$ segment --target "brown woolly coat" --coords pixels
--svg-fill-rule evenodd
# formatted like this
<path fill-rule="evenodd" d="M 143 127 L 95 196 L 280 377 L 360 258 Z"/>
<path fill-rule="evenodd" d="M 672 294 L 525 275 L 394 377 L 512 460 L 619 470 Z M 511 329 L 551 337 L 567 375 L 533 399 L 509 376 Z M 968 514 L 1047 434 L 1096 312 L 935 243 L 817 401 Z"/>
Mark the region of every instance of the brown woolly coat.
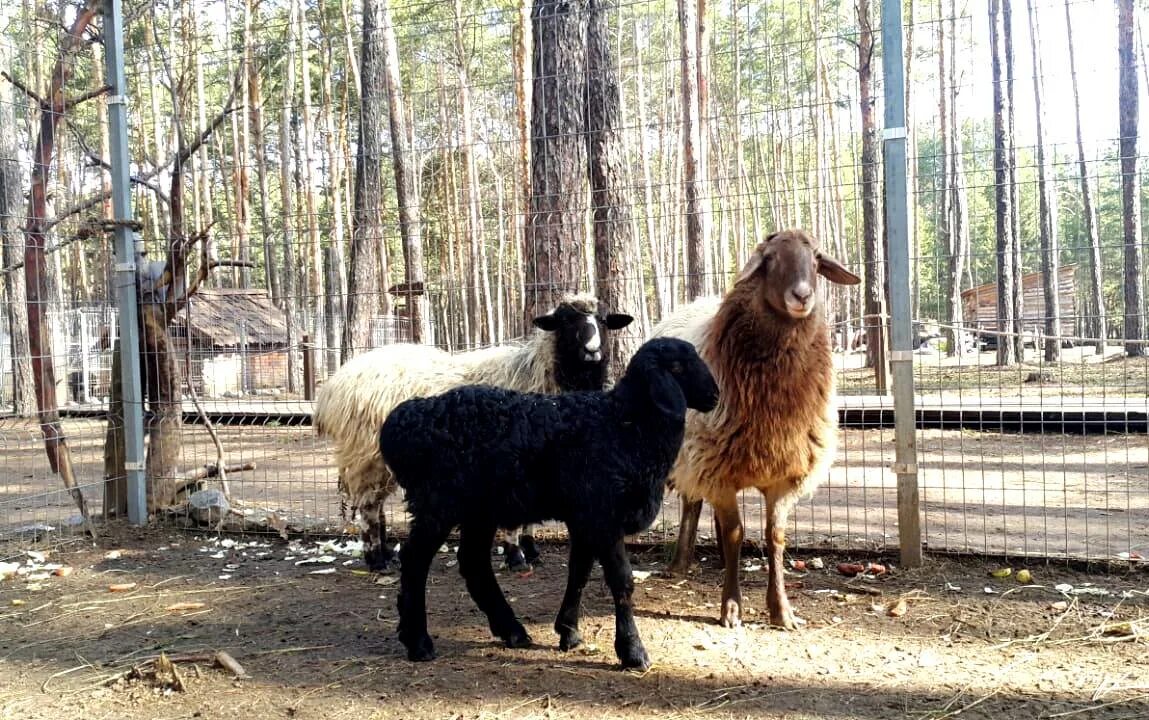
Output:
<path fill-rule="evenodd" d="M 703 298 L 685 306 L 657 326 L 653 333 L 677 336 L 694 342 L 721 387 L 719 406 L 709 414 L 689 413 L 685 439 L 668 482 L 688 500 L 704 499 L 715 506 L 733 506 L 738 491 L 753 487 L 780 500 L 777 510 L 784 515 L 802 495 L 812 492 L 826 475 L 836 450 L 837 416 L 833 401 L 835 390 L 829 334 L 820 310 L 801 321 L 779 318 L 766 305 L 757 277 L 735 285 L 725 298 Z"/>

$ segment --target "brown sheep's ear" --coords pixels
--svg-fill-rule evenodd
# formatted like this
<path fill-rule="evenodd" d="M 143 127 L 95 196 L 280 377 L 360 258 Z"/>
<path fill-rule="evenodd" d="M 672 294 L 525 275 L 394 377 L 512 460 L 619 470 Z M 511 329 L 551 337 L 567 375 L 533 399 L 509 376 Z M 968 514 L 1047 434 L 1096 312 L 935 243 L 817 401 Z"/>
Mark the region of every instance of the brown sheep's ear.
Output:
<path fill-rule="evenodd" d="M 764 252 L 760 245 L 752 252 L 745 265 L 737 276 L 734 281 L 735 285 L 749 278 L 757 271 L 764 261 Z"/>
<path fill-rule="evenodd" d="M 843 285 L 855 285 L 861 282 L 861 278 L 845 268 L 839 261 L 823 253 L 818 253 L 817 257 L 818 263 L 818 273 L 835 283 Z"/>

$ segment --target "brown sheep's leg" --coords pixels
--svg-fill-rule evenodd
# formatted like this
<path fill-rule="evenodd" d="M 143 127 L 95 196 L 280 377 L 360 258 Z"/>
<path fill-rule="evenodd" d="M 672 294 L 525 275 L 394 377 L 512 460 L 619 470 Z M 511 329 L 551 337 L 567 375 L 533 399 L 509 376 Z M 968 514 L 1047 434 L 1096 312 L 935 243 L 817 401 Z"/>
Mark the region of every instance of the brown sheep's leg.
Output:
<path fill-rule="evenodd" d="M 703 500 L 689 501 L 683 497 L 682 502 L 679 532 L 673 559 L 665 572 L 669 577 L 686 576 L 693 559 L 698 524 Z"/>
<path fill-rule="evenodd" d="M 715 516 L 719 532 L 719 540 L 723 550 L 724 576 L 721 604 L 720 624 L 724 627 L 733 628 L 741 625 L 741 599 L 739 578 L 740 566 L 740 553 L 744 534 L 739 510 L 735 499 L 714 507 Z"/>
<path fill-rule="evenodd" d="M 782 501 L 778 492 L 765 492 L 767 508 L 768 574 L 767 602 L 771 624 L 787 629 L 797 629 L 794 614 L 785 589 L 784 575 L 785 525 L 788 506 Z"/>

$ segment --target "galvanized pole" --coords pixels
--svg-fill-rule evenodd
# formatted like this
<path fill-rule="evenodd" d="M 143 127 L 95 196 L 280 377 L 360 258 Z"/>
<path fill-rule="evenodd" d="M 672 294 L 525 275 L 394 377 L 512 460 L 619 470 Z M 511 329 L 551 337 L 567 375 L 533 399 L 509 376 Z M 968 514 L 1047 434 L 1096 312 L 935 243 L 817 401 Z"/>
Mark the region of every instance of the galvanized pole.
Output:
<path fill-rule="evenodd" d="M 902 0 L 882 0 L 882 47 L 884 103 L 883 155 L 885 183 L 885 222 L 889 252 L 891 371 L 894 393 L 896 457 L 893 469 L 897 476 L 899 539 L 902 566 L 917 567 L 922 563 L 921 527 L 916 456 L 915 422 L 909 282 L 908 203 L 903 50 Z"/>
<path fill-rule="evenodd" d="M 128 516 L 131 523 L 141 525 L 147 521 L 146 484 L 144 473 L 143 412 L 140 366 L 140 346 L 136 284 L 136 259 L 138 255 L 135 247 L 131 206 L 126 106 L 126 84 L 124 66 L 122 13 L 121 0 L 106 0 L 104 15 L 105 68 L 107 81 L 111 88 L 107 100 L 109 128 L 111 181 L 116 263 L 114 277 L 119 313 L 123 414 L 125 442 L 125 466 L 127 481 Z"/>

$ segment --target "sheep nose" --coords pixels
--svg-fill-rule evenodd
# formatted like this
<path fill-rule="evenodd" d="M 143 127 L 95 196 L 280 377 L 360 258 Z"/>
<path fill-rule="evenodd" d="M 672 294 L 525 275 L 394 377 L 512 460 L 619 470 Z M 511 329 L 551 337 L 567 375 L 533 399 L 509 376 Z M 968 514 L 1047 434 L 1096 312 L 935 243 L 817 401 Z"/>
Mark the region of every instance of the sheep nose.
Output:
<path fill-rule="evenodd" d="M 813 294 L 813 289 L 809 283 L 805 282 L 799 282 L 790 290 L 791 294 L 795 300 L 804 305 L 807 303 Z"/>

